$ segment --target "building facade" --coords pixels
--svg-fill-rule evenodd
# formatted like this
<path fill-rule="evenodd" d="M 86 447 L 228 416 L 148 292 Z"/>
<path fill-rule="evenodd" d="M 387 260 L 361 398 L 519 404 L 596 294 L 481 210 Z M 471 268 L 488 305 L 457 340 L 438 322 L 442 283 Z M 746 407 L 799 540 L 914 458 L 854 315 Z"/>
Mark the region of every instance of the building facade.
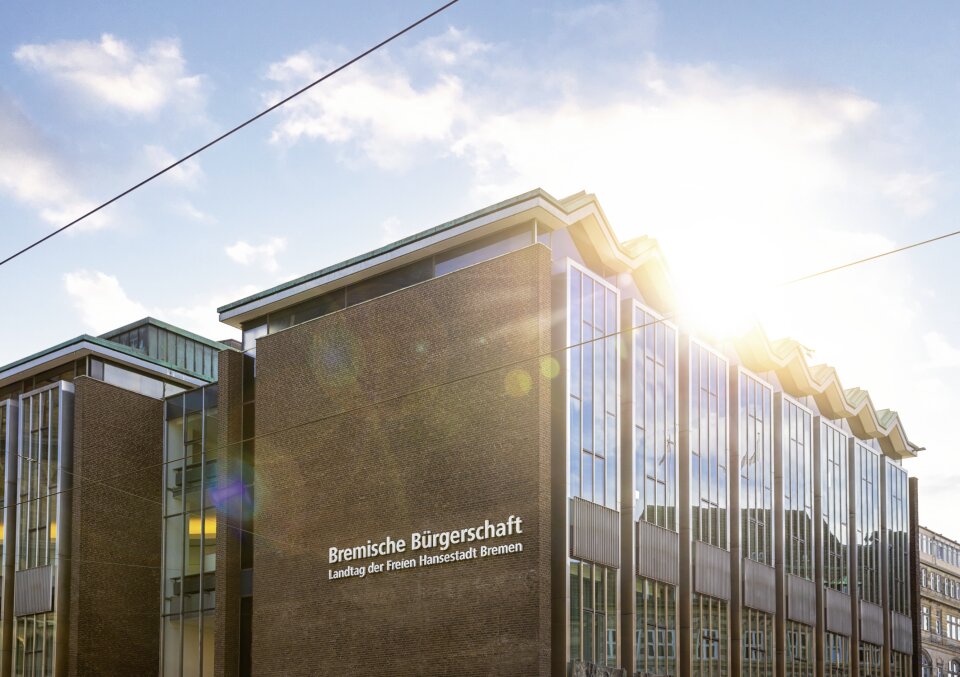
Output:
<path fill-rule="evenodd" d="M 875 409 L 865 390 L 843 388 L 833 368 L 810 364 L 796 341 L 771 341 L 758 329 L 723 344 L 678 323 L 664 263 L 653 240 L 617 241 L 593 196 L 581 194 L 562 200 L 534 191 L 219 309 L 221 320 L 243 330 L 243 354 L 229 355 L 230 395 L 221 381 L 221 433 L 230 425 L 218 488 L 243 487 L 229 508 L 220 507 L 217 603 L 215 674 L 362 674 L 375 668 L 403 674 L 901 676 L 920 671 L 915 639 L 917 570 L 910 553 L 915 511 L 903 462 L 918 453 L 894 412 Z M 453 530 L 498 516 L 523 516 L 523 535 L 498 538 L 509 554 L 472 560 L 473 541 L 403 560 L 384 535 Z M 299 619 L 296 633 L 275 631 L 287 616 Z M 432 554 L 454 556 L 435 564 Z"/>
<path fill-rule="evenodd" d="M 0 675 L 155 675 L 159 645 L 159 587 L 161 490 L 156 478 L 162 472 L 163 398 L 216 380 L 220 352 L 228 347 L 149 318 L 99 337 L 81 336 L 0 368 L 0 438 L 4 445 L 3 545 L 2 606 L 0 610 Z"/>
<path fill-rule="evenodd" d="M 922 677 L 947 677 L 960 676 L 960 544 L 925 527 L 920 527 L 919 536 L 921 671 Z"/>
<path fill-rule="evenodd" d="M 758 327 L 733 341 L 718 341 L 681 322 L 663 257 L 653 239 L 618 241 L 593 195 L 579 194 L 559 200 L 537 189 L 220 308 L 220 320 L 243 331 L 243 345 L 218 344 L 148 319 L 98 338 L 82 337 L 0 370 L 0 437 L 7 443 L 2 624 L 2 675 L 452 675 L 848 677 L 911 677 L 920 671 L 916 491 L 901 463 L 918 453 L 894 411 L 876 409 L 865 390 L 843 388 L 833 368 L 809 364 L 805 350 L 793 340 L 771 341 Z"/>

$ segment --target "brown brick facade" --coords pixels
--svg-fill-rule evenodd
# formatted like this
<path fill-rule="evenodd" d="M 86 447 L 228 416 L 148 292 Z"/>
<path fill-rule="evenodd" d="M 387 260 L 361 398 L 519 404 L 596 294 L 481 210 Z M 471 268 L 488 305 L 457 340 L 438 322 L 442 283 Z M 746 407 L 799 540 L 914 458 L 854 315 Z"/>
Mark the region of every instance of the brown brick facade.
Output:
<path fill-rule="evenodd" d="M 161 533 L 163 402 L 85 377 L 76 379 L 74 434 L 74 487 L 72 497 L 69 675 L 157 675 L 159 666 Z"/>
<path fill-rule="evenodd" d="M 258 675 L 545 675 L 550 672 L 550 365 L 533 357 L 550 349 L 550 257 L 547 248 L 536 245 L 259 339 L 257 351 L 257 499 L 254 580 L 253 674 Z M 342 580 L 328 580 L 328 550 L 390 536 L 408 538 L 412 531 L 457 529 L 512 516 L 523 518 L 523 552 Z"/>

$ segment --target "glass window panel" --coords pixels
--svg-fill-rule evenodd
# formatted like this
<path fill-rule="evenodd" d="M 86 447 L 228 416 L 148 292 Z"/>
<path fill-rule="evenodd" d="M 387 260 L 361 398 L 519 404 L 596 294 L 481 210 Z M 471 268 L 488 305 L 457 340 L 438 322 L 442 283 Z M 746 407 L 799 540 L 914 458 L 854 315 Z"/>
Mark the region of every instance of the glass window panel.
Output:
<path fill-rule="evenodd" d="M 347 287 L 346 294 L 346 305 L 349 306 L 378 297 L 429 279 L 433 276 L 433 263 L 431 258 L 426 258 Z"/>
<path fill-rule="evenodd" d="M 531 227 L 526 225 L 521 225 L 478 239 L 456 248 L 438 254 L 436 258 L 436 275 L 440 276 L 502 255 L 516 250 L 533 243 L 533 231 Z"/>

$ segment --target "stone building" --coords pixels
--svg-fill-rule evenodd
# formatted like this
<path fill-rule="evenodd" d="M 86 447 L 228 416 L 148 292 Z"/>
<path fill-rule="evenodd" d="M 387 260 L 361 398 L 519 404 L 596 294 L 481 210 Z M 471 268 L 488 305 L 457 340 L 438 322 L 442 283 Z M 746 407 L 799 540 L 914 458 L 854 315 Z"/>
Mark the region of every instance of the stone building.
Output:
<path fill-rule="evenodd" d="M 922 677 L 960 677 L 960 544 L 925 527 L 919 527 L 919 562 L 921 657 Z"/>

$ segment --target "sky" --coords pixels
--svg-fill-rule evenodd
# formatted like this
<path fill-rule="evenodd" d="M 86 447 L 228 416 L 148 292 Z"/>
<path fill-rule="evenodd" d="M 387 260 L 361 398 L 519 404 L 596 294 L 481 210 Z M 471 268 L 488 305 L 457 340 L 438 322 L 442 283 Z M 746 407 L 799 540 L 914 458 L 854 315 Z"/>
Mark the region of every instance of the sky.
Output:
<path fill-rule="evenodd" d="M 759 320 L 772 338 L 791 335 L 810 350 L 810 362 L 836 366 L 843 386 L 866 388 L 877 408 L 897 409 L 912 441 L 927 448 L 906 467 L 921 480 L 921 522 L 960 540 L 952 513 L 960 472 L 952 423 L 960 407 L 960 315 L 957 311 L 959 237 L 797 284 L 780 282 L 960 228 L 960 115 L 960 14 L 950 2 L 792 3 L 464 1 L 377 53 L 73 229 L 0 268 L 8 328 L 0 338 L 0 364 L 81 333 L 99 333 L 149 314 L 216 339 L 236 337 L 236 331 L 217 322 L 215 307 L 538 186 L 559 198 L 582 189 L 596 194 L 620 239 L 649 235 L 661 244 L 690 317 L 726 332 Z M 0 6 L 0 259 L 140 180 L 439 5 L 418 0 L 396 2 L 30 2 L 12 0 Z"/>

